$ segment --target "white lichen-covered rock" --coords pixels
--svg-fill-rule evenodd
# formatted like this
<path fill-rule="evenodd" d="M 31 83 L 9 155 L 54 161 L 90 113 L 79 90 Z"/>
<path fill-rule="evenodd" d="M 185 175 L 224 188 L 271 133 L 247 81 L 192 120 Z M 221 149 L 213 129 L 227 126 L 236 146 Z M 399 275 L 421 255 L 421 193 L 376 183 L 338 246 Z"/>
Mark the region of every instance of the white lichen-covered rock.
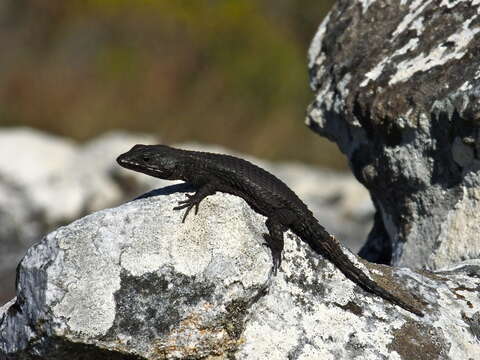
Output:
<path fill-rule="evenodd" d="M 480 258 L 480 193 L 480 100 L 480 78 L 478 49 L 480 45 L 480 0 L 409 1 L 375 0 L 338 0 L 318 30 L 310 48 L 309 61 L 311 84 L 315 92 L 315 99 L 309 109 L 307 122 L 312 129 L 336 142 L 348 157 L 355 175 L 370 191 L 377 213 L 373 230 L 360 254 L 371 260 L 405 266 L 437 269 L 463 260 Z"/>
<path fill-rule="evenodd" d="M 217 194 L 202 201 L 198 215 L 191 215 L 181 224 L 182 213 L 171 210 L 184 195 L 185 185 L 174 185 L 154 192 L 116 208 L 100 211 L 76 221 L 51 233 L 29 250 L 18 269 L 17 298 L 0 308 L 0 359 L 205 359 L 469 359 L 479 354 L 480 261 L 471 261 L 437 274 L 398 269 L 358 262 L 377 280 L 394 292 L 407 291 L 424 303 L 425 318 L 420 318 L 360 289 L 293 235 L 288 234 L 281 269 L 276 277 L 271 274 L 271 253 L 263 245 L 264 217 L 252 211 L 242 199 L 226 194 Z"/>

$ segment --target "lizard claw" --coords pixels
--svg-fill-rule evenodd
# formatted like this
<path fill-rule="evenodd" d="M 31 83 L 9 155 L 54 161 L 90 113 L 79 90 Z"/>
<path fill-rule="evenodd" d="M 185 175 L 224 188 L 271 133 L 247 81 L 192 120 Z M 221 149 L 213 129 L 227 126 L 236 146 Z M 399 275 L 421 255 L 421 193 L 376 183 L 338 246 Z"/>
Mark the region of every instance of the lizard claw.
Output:
<path fill-rule="evenodd" d="M 187 198 L 178 202 L 178 206 L 177 206 L 172 209 L 177 210 L 186 209 L 185 213 L 181 222 L 184 223 L 187 216 L 193 207 L 195 208 L 194 215 L 198 214 L 200 202 L 206 197 L 215 193 L 213 186 L 213 184 L 207 184 L 202 187 L 192 194 L 185 194 Z"/>
<path fill-rule="evenodd" d="M 264 246 L 268 248 L 270 248 L 269 243 L 270 239 L 270 235 L 266 233 L 264 233 L 262 234 L 265 241 L 265 242 L 262 243 L 262 246 Z"/>
<path fill-rule="evenodd" d="M 200 198 L 200 200 L 195 197 L 195 194 L 191 195 L 192 194 L 186 194 L 187 198 L 178 202 L 179 205 L 173 208 L 173 210 L 181 210 L 186 208 L 186 210 L 182 219 L 182 223 L 184 223 L 186 219 L 188 214 L 193 207 L 195 207 L 194 215 L 198 214 L 199 204 L 201 200 Z"/>
<path fill-rule="evenodd" d="M 281 257 L 279 257 L 275 256 L 272 252 L 272 258 L 273 262 L 272 269 L 273 275 L 276 276 L 280 267 L 281 261 Z"/>
<path fill-rule="evenodd" d="M 272 238 L 270 234 L 264 232 L 263 237 L 266 242 L 261 245 L 263 245 L 268 247 L 271 251 L 273 264 L 272 268 L 273 272 L 273 275 L 276 276 L 281 264 L 281 250 L 279 251 L 275 248 L 272 245 L 274 240 Z"/>
<path fill-rule="evenodd" d="M 195 204 L 187 204 L 189 203 L 174 207 L 173 210 L 181 210 L 186 208 L 187 209 L 184 214 L 182 219 L 182 223 L 184 223 L 188 214 Z"/>
<path fill-rule="evenodd" d="M 187 204 L 186 205 L 188 206 L 192 200 L 191 200 L 194 195 L 186 194 L 187 199 L 181 200 L 178 202 L 178 204 L 183 205 Z M 177 208 L 173 208 L 175 209 L 180 208 L 178 205 Z"/>

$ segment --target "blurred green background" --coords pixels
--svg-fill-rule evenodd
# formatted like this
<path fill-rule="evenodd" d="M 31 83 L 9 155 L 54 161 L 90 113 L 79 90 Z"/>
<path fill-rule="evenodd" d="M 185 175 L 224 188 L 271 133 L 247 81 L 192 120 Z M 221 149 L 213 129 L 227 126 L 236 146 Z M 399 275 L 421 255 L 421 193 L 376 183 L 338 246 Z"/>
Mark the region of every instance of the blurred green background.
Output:
<path fill-rule="evenodd" d="M 212 0 L 208 1 L 152 0 L 1 0 L 0 5 L 0 41 L 2 48 L 0 59 L 0 126 L 31 126 L 82 141 L 112 129 L 119 129 L 156 134 L 166 142 L 193 141 L 224 145 L 235 150 L 275 160 L 298 160 L 336 168 L 345 168 L 345 161 L 335 145 L 315 135 L 303 124 L 306 106 L 314 97 L 309 89 L 306 54 L 309 44 L 319 25 L 334 1 L 303 0 Z"/>

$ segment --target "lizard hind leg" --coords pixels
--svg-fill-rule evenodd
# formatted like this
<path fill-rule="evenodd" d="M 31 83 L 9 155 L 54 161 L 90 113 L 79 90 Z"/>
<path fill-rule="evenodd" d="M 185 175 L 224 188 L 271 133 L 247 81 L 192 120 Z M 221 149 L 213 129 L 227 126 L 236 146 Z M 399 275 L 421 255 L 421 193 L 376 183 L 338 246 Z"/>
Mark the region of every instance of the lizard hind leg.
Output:
<path fill-rule="evenodd" d="M 284 232 L 288 229 L 279 221 L 274 217 L 269 217 L 266 221 L 266 225 L 270 233 L 264 233 L 263 236 L 266 242 L 265 246 L 266 245 L 270 248 L 272 256 L 273 264 L 273 274 L 276 275 L 279 268 L 281 264 L 281 259 L 282 253 L 284 246 Z"/>
<path fill-rule="evenodd" d="M 184 223 L 187 216 L 191 209 L 195 207 L 194 215 L 195 213 L 195 216 L 198 212 L 200 202 L 206 197 L 215 193 L 212 186 L 210 186 L 207 184 L 198 189 L 194 194 L 186 194 L 187 199 L 179 201 L 177 206 L 172 209 L 177 210 L 186 209 L 186 210 L 182 219 L 182 223 Z"/>

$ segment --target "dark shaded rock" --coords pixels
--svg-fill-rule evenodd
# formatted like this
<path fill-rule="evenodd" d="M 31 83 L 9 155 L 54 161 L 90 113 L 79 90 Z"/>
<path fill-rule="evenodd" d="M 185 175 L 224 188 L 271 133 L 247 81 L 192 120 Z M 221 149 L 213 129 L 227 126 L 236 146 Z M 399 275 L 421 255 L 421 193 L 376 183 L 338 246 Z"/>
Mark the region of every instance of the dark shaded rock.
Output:
<path fill-rule="evenodd" d="M 480 258 L 480 176 L 480 130 L 480 73 L 479 69 L 480 41 L 480 1 L 431 1 L 427 0 L 405 1 L 361 1 L 339 0 L 320 27 L 310 49 L 311 84 L 317 95 L 309 109 L 307 123 L 312 129 L 336 142 L 348 158 L 355 175 L 369 190 L 378 213 L 375 226 L 362 253 L 368 259 L 415 267 L 439 268 L 462 260 Z"/>

